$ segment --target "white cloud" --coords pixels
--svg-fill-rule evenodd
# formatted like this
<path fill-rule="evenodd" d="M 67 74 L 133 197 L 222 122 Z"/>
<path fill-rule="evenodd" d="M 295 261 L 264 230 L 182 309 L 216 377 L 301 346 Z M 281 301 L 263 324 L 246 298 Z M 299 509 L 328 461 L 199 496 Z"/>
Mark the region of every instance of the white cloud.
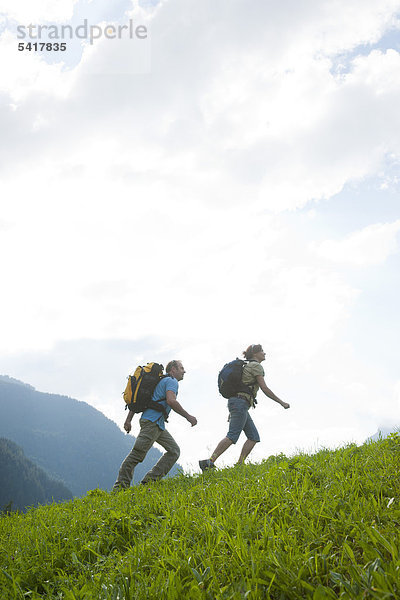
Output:
<path fill-rule="evenodd" d="M 97 180 L 75 177 L 60 188 L 56 176 L 51 182 L 39 170 L 31 180 L 28 204 L 17 187 L 7 189 L 5 193 L 14 206 L 7 216 L 13 226 L 3 232 L 1 250 L 12 255 L 13 261 L 3 266 L 3 279 L 10 282 L 11 295 L 2 297 L 2 313 L 10 315 L 4 324 L 2 340 L 5 349 L 27 349 L 40 343 L 45 348 L 62 339 L 142 336 L 156 328 L 158 334 L 184 340 L 187 336 L 200 342 L 220 338 L 225 340 L 258 338 L 264 330 L 271 341 L 285 340 L 285 352 L 292 353 L 301 344 L 303 356 L 310 356 L 331 337 L 346 317 L 356 293 L 341 277 L 313 263 L 301 243 L 294 241 L 292 231 L 283 228 L 281 221 L 251 208 L 232 207 L 228 214 L 224 207 L 208 207 L 174 198 L 170 190 L 158 188 L 160 204 L 154 204 L 155 190 L 135 187 L 135 203 L 130 184 L 109 182 L 98 174 Z M 179 314 L 179 325 L 166 316 Z M 243 309 L 246 318 L 236 319 Z M 158 322 L 153 322 L 153 314 L 159 314 Z M 18 272 L 24 272 L 24 278 L 15 277 Z M 46 180 L 46 190 L 40 185 Z M 19 327 L 22 318 L 25 324 Z"/>
<path fill-rule="evenodd" d="M 19 0 L 16 2 L 13 0 L 1 0 L 0 5 L 0 14 L 3 13 L 7 15 L 8 19 L 13 19 L 26 24 L 43 20 L 50 21 L 61 21 L 70 19 L 72 17 L 74 6 L 79 0 L 57 0 L 55 3 L 54 0 Z"/>
<path fill-rule="evenodd" d="M 379 10 L 371 3 L 362 10 L 362 28 L 354 28 L 347 9 L 332 16 L 331 8 L 317 9 L 311 16 L 293 10 L 288 21 L 279 10 L 259 4 L 258 11 L 251 12 L 239 1 L 227 20 L 223 6 L 212 6 L 213 20 L 209 19 L 210 4 L 193 5 L 190 17 L 186 17 L 189 6 L 171 2 L 164 4 L 153 16 L 151 73 L 144 77 L 107 77 L 109 55 L 107 41 L 90 49 L 73 73 L 63 73 L 58 65 L 47 66 L 33 56 L 15 57 L 3 67 L 3 91 L 9 91 L 17 109 L 19 122 L 30 123 L 11 138 L 4 161 L 14 165 L 21 144 L 40 150 L 30 156 L 34 165 L 45 160 L 56 168 L 64 162 L 83 162 L 87 168 L 98 169 L 98 159 L 103 160 L 110 176 L 125 175 L 133 183 L 151 174 L 177 196 L 201 198 L 224 204 L 241 202 L 244 195 L 259 205 L 277 211 L 299 207 L 316 198 L 328 198 L 340 191 L 346 182 L 359 179 L 383 169 L 387 153 L 400 154 L 397 132 L 400 83 L 399 54 L 393 50 L 385 53 L 374 51 L 369 56 L 355 58 L 350 72 L 339 80 L 332 72 L 329 53 L 337 50 L 340 43 L 349 49 L 366 39 L 374 39 L 381 30 L 390 26 L 393 3 L 385 3 Z M 320 30 L 331 40 L 323 57 L 319 51 Z M 262 37 L 263 17 L 276 24 Z M 106 152 L 93 152 L 94 137 Z M 45 131 L 32 127 L 34 123 L 48 124 Z M 350 11 L 360 10 L 360 4 L 353 3 Z M 92 76 L 91 72 L 101 73 L 103 63 L 104 76 Z M 280 35 L 284 23 L 287 30 Z"/>
<path fill-rule="evenodd" d="M 69 93 L 74 79 L 73 73 L 67 73 L 62 71 L 63 63 L 60 54 L 60 63 L 48 64 L 41 59 L 39 54 L 34 52 L 17 52 L 17 41 L 12 33 L 6 31 L 0 38 L 0 49 L 3 59 L 0 63 L 0 92 L 9 97 L 8 105 L 13 104 L 14 110 L 18 109 L 22 119 L 35 120 L 29 107 L 32 102 L 32 95 L 41 94 L 47 107 L 55 97 L 59 100 L 66 97 Z M 29 137 L 36 132 L 33 125 L 25 132 L 25 137 Z M 45 119 L 46 111 L 38 108 L 39 118 Z M 20 106 L 23 101 L 27 101 L 25 105 Z"/>
<path fill-rule="evenodd" d="M 397 240 L 397 236 L 400 230 L 400 219 L 392 223 L 370 225 L 360 231 L 354 232 L 341 240 L 326 240 L 318 244 L 311 244 L 312 249 L 320 256 L 335 262 L 361 267 L 381 264 L 391 255 L 399 251 L 399 245 Z"/>

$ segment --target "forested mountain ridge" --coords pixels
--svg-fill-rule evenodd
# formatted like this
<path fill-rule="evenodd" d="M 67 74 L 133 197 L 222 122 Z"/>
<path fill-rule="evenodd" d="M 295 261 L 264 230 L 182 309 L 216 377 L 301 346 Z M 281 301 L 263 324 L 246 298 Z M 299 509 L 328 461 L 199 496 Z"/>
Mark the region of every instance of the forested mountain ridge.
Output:
<path fill-rule="evenodd" d="M 73 498 L 72 492 L 61 482 L 50 478 L 45 472 L 26 457 L 22 449 L 16 443 L 4 438 L 0 438 L 0 510 L 9 505 L 12 510 L 23 510 L 27 507 L 35 506 L 39 504 L 46 504 L 50 502 L 68 500 Z"/>
<path fill-rule="evenodd" d="M 110 489 L 115 481 L 120 464 L 134 443 L 134 436 L 123 434 L 114 422 L 105 417 L 102 413 L 86 403 L 65 396 L 40 392 L 31 386 L 5 376 L 0 376 L 0 436 L 12 440 L 22 448 L 29 459 L 47 472 L 50 477 L 64 482 L 74 495 L 79 496 L 94 488 Z M 139 481 L 145 473 L 159 458 L 162 454 L 154 447 L 148 454 L 144 462 L 138 465 L 135 471 L 135 481 Z M 175 467 L 171 474 L 177 471 Z M 121 412 L 123 408 L 121 400 Z"/>

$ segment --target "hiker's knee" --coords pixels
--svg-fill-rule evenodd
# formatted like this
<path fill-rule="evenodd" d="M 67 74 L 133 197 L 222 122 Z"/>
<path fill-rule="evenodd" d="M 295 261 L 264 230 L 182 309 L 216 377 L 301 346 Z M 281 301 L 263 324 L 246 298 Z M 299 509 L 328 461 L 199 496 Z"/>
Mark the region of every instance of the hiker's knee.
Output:
<path fill-rule="evenodd" d="M 145 458 L 147 454 L 148 450 L 144 447 L 142 447 L 139 445 L 135 444 L 135 445 L 129 454 L 126 459 L 126 461 L 129 465 L 132 464 L 136 464 L 142 462 Z"/>
<path fill-rule="evenodd" d="M 175 461 L 176 462 L 180 456 L 180 449 L 178 445 L 177 445 L 174 447 L 170 448 L 169 452 L 171 456 Z"/>

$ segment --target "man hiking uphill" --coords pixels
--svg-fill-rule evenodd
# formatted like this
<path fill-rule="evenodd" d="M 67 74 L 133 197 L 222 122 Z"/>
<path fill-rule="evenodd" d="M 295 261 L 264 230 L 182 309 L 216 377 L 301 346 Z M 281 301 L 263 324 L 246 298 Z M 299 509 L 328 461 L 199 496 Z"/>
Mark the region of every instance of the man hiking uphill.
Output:
<path fill-rule="evenodd" d="M 228 449 L 231 445 L 236 443 L 243 430 L 247 438 L 242 448 L 237 464 L 242 464 L 260 438 L 256 427 L 249 413 L 249 408 L 255 405 L 257 392 L 260 388 L 265 395 L 280 404 L 283 408 L 287 409 L 291 406 L 277 397 L 267 386 L 264 378 L 265 372 L 261 364 L 265 359 L 266 355 L 261 345 L 257 344 L 248 347 L 243 353 L 247 362 L 244 364 L 237 392 L 228 398 L 229 420 L 229 430 L 226 436 L 219 443 L 209 459 L 199 461 L 199 465 L 202 471 L 214 468 L 214 464 L 218 457 Z"/>
<path fill-rule="evenodd" d="M 141 482 L 143 484 L 160 479 L 167 474 L 178 459 L 180 454 L 179 447 L 173 438 L 165 428 L 165 422 L 164 413 L 148 407 L 142 414 L 140 420 L 140 432 L 131 451 L 121 465 L 117 480 L 113 486 L 113 490 L 129 488 L 136 465 L 144 460 L 145 456 L 156 441 L 167 451 L 144 477 Z M 185 371 L 181 361 L 173 360 L 166 367 L 167 377 L 162 378 L 155 388 L 152 399 L 165 407 L 166 415 L 172 410 L 187 419 L 192 426 L 197 425 L 197 419 L 185 411 L 177 400 L 178 388 L 178 382 L 183 379 Z M 131 423 L 134 413 L 130 410 L 124 424 L 124 428 L 128 434 L 131 429 Z"/>

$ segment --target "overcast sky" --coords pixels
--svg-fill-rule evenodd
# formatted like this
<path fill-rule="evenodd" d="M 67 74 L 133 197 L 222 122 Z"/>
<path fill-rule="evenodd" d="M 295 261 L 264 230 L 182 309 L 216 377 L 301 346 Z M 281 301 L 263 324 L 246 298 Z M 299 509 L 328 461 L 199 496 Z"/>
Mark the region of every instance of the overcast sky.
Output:
<path fill-rule="evenodd" d="M 43 391 L 65 394 L 91 404 L 122 426 L 125 417 L 121 395 L 127 373 L 142 362 L 181 359 L 187 371 L 177 398 L 199 421 L 193 430 L 179 415 L 171 415 L 169 428 L 181 447 L 181 465 L 196 472 L 198 459 L 207 457 L 227 431 L 227 407 L 216 386 L 217 371 L 251 343 L 264 344 L 267 385 L 292 406 L 288 412 L 261 394 L 253 416 L 263 440 L 254 449 L 251 460 L 365 440 L 383 425 L 400 425 L 399 345 L 400 259 L 400 0 L 275 1 L 259 0 L 121 0 L 111 3 L 104 0 L 0 0 L 0 203 L 1 299 L 0 373 L 15 377 Z M 53 42 L 62 25 L 85 25 L 104 32 L 96 39 L 65 39 L 66 51 L 27 51 L 26 43 Z M 129 37 L 127 26 L 118 40 L 104 34 L 131 22 L 147 35 Z M 27 39 L 27 27 L 46 24 L 53 39 Z M 225 454 L 220 464 L 232 465 L 238 456 L 243 439 Z"/>

